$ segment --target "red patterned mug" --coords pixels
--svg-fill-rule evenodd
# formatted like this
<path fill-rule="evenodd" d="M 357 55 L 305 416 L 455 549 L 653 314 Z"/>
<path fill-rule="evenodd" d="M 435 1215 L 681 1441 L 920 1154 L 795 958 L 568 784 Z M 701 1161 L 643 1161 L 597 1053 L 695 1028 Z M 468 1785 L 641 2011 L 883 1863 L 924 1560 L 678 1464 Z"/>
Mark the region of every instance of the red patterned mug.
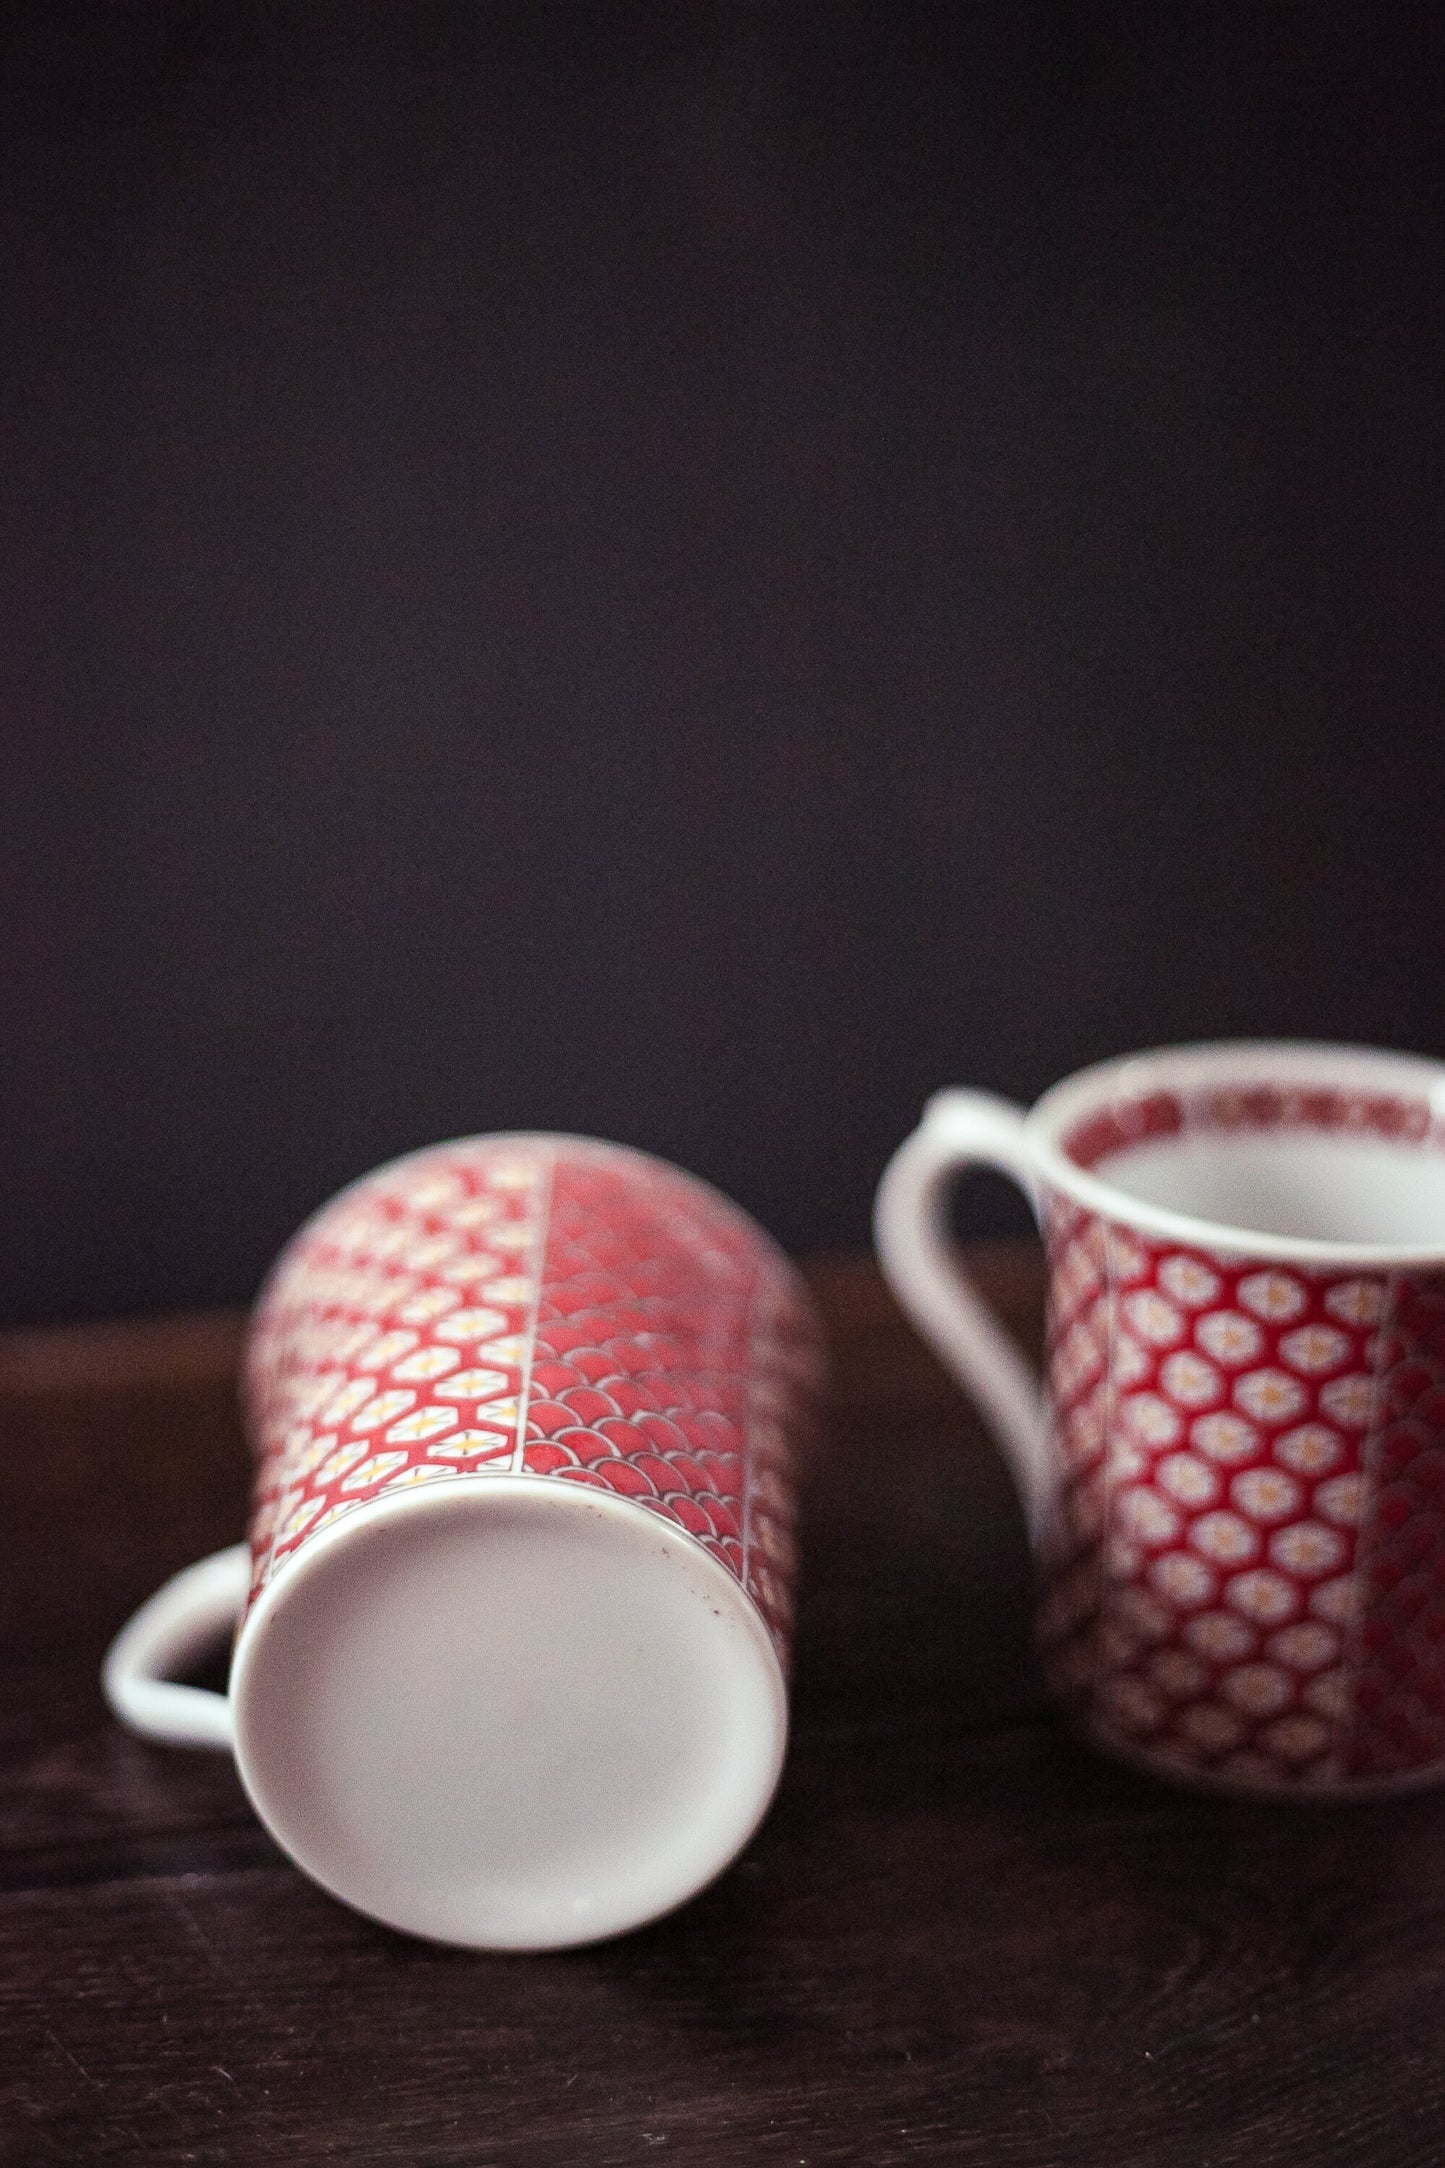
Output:
<path fill-rule="evenodd" d="M 745 1844 L 770 1801 L 784 1756 L 792 1552 L 792 1458 L 821 1370 L 819 1327 L 798 1275 L 758 1227 L 706 1185 L 640 1153 L 581 1139 L 522 1135 L 471 1139 L 414 1154 L 364 1179 L 321 1210 L 285 1251 L 261 1294 L 245 1354 L 244 1395 L 259 1469 L 249 1543 L 176 1577 L 123 1631 L 106 1661 L 105 1688 L 118 1715 L 144 1734 L 178 1743 L 230 1745 L 258 1816 L 300 1866 L 335 1895 L 392 1926 L 471 1947 L 535 1949 L 592 1941 L 653 1919 L 709 1882 Z M 239 1611 L 228 1697 L 172 1683 L 165 1674 Z"/>
<path fill-rule="evenodd" d="M 1445 1066 L 1400 1055 L 1298 1044 L 1223 1044 L 1131 1056 L 1086 1070 L 1052 1089 L 1028 1114 L 982 1092 L 942 1092 L 886 1170 L 876 1209 L 879 1255 L 897 1295 L 990 1417 L 1023 1494 L 1041 1575 L 1040 1644 L 1052 1686 L 1075 1720 L 1106 1749 L 1186 1782 L 1252 1792 L 1341 1795 L 1411 1787 L 1445 1778 Z M 1004 1169 L 1029 1193 L 1047 1243 L 1049 1275 L 1047 1393 L 963 1279 L 946 1238 L 949 1181 L 971 1163 Z"/>

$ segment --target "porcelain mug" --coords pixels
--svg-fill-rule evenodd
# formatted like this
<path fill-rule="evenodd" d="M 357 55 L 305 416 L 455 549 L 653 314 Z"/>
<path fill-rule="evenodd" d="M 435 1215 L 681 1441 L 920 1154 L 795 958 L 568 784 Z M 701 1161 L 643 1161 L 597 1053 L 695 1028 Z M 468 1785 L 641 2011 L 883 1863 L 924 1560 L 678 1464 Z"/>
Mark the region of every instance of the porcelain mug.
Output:
<path fill-rule="evenodd" d="M 588 1140 L 515 1134 L 446 1144 L 383 1167 L 322 1209 L 285 1251 L 262 1291 L 246 1346 L 242 1387 L 259 1470 L 248 1543 L 177 1576 L 125 1629 L 106 1658 L 105 1688 L 115 1711 L 139 1732 L 176 1743 L 231 1746 L 255 1811 L 291 1858 L 333 1894 L 386 1923 L 449 1943 L 532 1950 L 590 1941 L 634 1927 L 680 1903 L 725 1867 L 753 1833 L 778 1781 L 786 1737 L 794 1453 L 820 1378 L 820 1330 L 801 1280 L 764 1233 L 713 1189 L 645 1155 Z M 167 1674 L 239 1612 L 228 1697 L 173 1683 Z"/>
<path fill-rule="evenodd" d="M 1029 1113 L 980 1091 L 943 1091 L 887 1169 L 875 1208 L 879 1258 L 900 1300 L 989 1417 L 1022 1492 L 1040 1573 L 1039 1640 L 1050 1682 L 1071 1716 L 1100 1746 L 1162 1774 L 1204 1786 L 1278 1795 L 1347 1794 L 1412 1787 L 1445 1777 L 1445 1065 L 1391 1053 L 1295 1043 L 1223 1043 L 1134 1055 L 1089 1068 L 1051 1089 Z M 945 1232 L 949 1184 L 968 1165 L 998 1167 L 1024 1187 L 1041 1226 L 1048 1258 L 1047 1389 L 968 1286 Z"/>

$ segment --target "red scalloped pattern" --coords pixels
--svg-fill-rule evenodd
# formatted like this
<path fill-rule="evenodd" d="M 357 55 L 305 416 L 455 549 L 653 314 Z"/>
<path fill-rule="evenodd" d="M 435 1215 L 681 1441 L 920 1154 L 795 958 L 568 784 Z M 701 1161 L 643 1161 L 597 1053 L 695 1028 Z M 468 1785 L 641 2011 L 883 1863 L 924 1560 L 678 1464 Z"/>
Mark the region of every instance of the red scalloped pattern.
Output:
<path fill-rule="evenodd" d="M 784 1656 L 790 1639 L 793 1577 L 793 1464 L 800 1435 L 812 1420 L 822 1368 L 820 1325 L 797 1275 L 760 1231 L 716 1193 L 664 1164 L 619 1148 L 575 1140 L 495 1138 L 435 1148 L 379 1171 L 325 1207 L 285 1252 L 262 1295 L 248 1347 L 245 1384 L 258 1473 L 252 1533 L 253 1596 L 321 1530 L 397 1489 L 511 1473 L 609 1491 L 687 1532 L 745 1586 Z"/>

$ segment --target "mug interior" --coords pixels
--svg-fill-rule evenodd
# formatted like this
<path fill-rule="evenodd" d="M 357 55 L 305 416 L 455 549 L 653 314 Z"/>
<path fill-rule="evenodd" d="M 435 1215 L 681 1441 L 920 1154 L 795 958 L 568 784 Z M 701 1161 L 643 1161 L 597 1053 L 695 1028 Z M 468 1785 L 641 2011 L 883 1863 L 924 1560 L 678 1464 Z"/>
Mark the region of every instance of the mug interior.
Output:
<path fill-rule="evenodd" d="M 1034 1110 L 1062 1188 L 1108 1186 L 1116 1215 L 1131 1219 L 1130 1204 L 1152 1217 L 1202 1223 L 1212 1231 L 1327 1248 L 1445 1254 L 1445 1069 L 1407 1057 L 1345 1049 L 1248 1045 L 1167 1051 L 1103 1066 L 1057 1088 Z"/>

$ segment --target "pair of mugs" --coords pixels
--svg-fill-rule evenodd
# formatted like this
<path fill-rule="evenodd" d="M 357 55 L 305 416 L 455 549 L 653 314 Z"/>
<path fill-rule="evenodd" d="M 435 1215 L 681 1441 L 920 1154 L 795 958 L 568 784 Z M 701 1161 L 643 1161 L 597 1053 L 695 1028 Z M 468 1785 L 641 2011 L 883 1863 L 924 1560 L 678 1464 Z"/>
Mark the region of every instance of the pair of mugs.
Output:
<path fill-rule="evenodd" d="M 786 1740 L 794 1465 L 822 1383 L 821 1333 L 801 1280 L 766 1235 L 712 1189 L 641 1154 L 581 1139 L 509 1135 L 439 1146 L 369 1175 L 307 1223 L 268 1278 L 247 1344 L 244 1386 L 259 1473 L 249 1542 L 177 1577 L 123 1631 L 106 1659 L 105 1690 L 121 1718 L 154 1739 L 230 1746 L 259 1817 L 303 1870 L 364 1913 L 414 1933 L 475 1947 L 542 1950 L 595 1940 L 656 1918 L 711 1880 L 745 1845 L 776 1789 Z M 982 1092 L 943 1092 L 887 1168 L 876 1203 L 879 1258 L 900 1300 L 989 1417 L 1021 1493 L 1039 1568 L 1039 1642 L 1053 1690 L 1076 1725 L 1106 1750 L 1180 1781 L 1260 1795 L 1320 1798 L 1410 1787 L 1445 1777 L 1445 1066 L 1392 1054 L 1291 1044 L 1225 1044 L 1125 1057 L 1058 1084 L 1028 1114 Z M 1048 1381 L 1043 1385 L 968 1285 L 945 1231 L 951 1182 L 977 1163 L 1007 1171 L 1029 1195 L 1049 1251 Z M 170 1675 L 239 1615 L 228 1698 L 173 1683 Z"/>

